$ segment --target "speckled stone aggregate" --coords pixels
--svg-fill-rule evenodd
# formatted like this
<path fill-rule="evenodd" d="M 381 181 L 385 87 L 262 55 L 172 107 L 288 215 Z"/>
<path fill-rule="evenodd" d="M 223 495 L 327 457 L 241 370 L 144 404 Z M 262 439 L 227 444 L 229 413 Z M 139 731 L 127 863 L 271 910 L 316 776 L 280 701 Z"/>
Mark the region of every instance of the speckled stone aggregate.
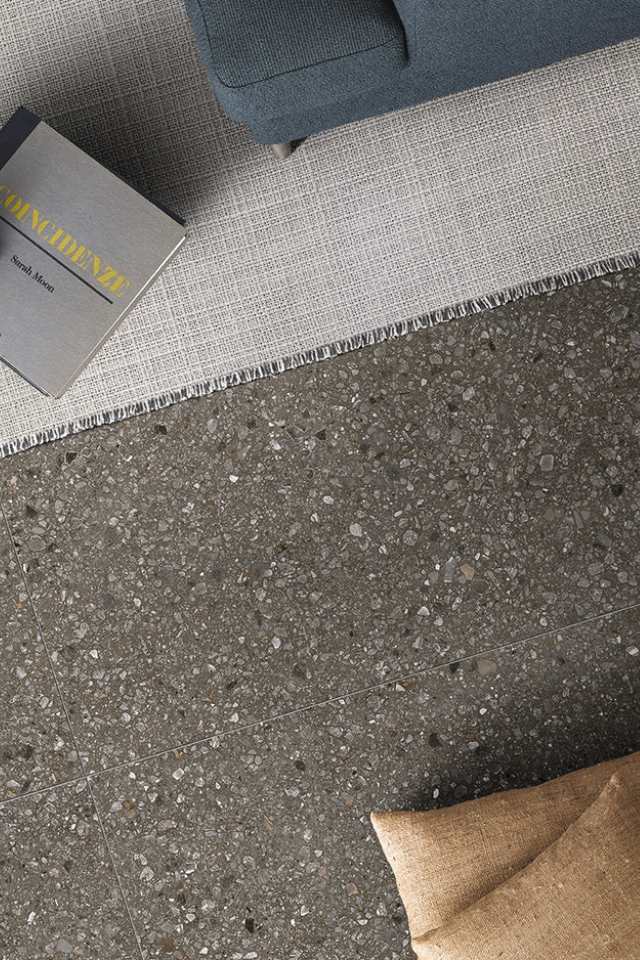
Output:
<path fill-rule="evenodd" d="M 108 928 L 109 960 L 136 956 L 127 906 L 147 957 L 285 960 L 410 957 L 404 915 L 366 816 L 371 809 L 453 802 L 508 786 L 523 785 L 639 747 L 640 623 L 640 514 L 640 271 L 633 271 L 511 306 L 64 441 L 0 462 L 0 498 L 72 727 L 69 732 L 8 539 L 0 587 L 14 621 L 3 684 L 2 744 L 31 744 L 0 756 L 1 811 L 10 826 L 12 857 L 0 857 L 0 880 L 8 889 L 16 856 L 25 862 L 32 797 L 16 795 L 89 774 L 127 904 L 117 898 L 118 880 L 92 821 L 82 895 L 75 907 L 56 907 L 56 878 L 45 869 L 17 886 L 7 957 L 62 957 L 55 935 L 89 958 Z M 38 832 L 56 846 L 61 863 L 78 839 L 64 827 L 79 802 L 80 782 L 38 794 Z M 38 891 L 43 935 L 20 921 Z M 24 692 L 15 669 L 28 666 L 31 688 Z M 97 904 L 88 940 L 84 904 Z"/>
<path fill-rule="evenodd" d="M 136 944 L 119 891 L 117 879 L 112 869 L 86 781 L 74 785 L 43 792 L 0 806 L 0 957 L 4 960 L 57 960 L 125 960 L 136 953 Z"/>
<path fill-rule="evenodd" d="M 0 515 L 0 688 L 0 801 L 69 779 L 80 772 L 70 732 L 66 726 L 62 704 L 59 698 L 44 647 L 40 639 L 6 525 Z"/>
<path fill-rule="evenodd" d="M 175 752 L 98 777 L 96 788 L 106 828 L 142 940 L 150 956 L 213 957 L 344 958 L 409 958 L 405 924 L 393 881 L 370 830 L 368 815 L 373 808 L 403 808 L 455 802 L 504 787 L 526 785 L 594 761 L 640 748 L 637 705 L 640 694 L 640 664 L 627 651 L 629 640 L 640 632 L 639 609 L 495 655 L 482 668 L 474 661 L 319 708 L 240 734 Z"/>
<path fill-rule="evenodd" d="M 341 693 L 610 610 L 638 598 L 640 395 L 640 351 L 637 344 L 638 279 L 630 274 L 617 281 L 599 281 L 431 331 L 69 440 L 8 460 L 0 466 L 6 508 L 81 749 L 96 769 Z"/>

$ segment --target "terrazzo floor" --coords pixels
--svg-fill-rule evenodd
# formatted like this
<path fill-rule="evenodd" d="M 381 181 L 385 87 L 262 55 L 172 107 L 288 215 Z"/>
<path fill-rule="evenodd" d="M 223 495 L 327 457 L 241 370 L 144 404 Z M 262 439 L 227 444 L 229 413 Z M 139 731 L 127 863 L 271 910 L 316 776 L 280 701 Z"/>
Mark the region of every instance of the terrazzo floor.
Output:
<path fill-rule="evenodd" d="M 183 960 L 407 960 L 411 956 L 402 907 L 368 821 L 371 809 L 447 804 L 511 786 L 524 786 L 640 747 L 640 514 L 640 270 L 526 301 L 108 428 L 87 432 L 0 462 L 0 589 L 3 617 L 0 695 L 0 959 L 136 960 L 163 956 Z"/>

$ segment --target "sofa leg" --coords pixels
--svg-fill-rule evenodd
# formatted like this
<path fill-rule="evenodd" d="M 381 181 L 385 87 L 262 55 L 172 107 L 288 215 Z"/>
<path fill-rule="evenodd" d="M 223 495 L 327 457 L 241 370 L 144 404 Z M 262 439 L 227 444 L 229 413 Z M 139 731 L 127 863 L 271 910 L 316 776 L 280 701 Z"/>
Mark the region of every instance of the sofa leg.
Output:
<path fill-rule="evenodd" d="M 284 143 L 271 144 L 271 148 L 276 157 L 282 160 L 290 157 L 295 150 L 303 143 L 306 138 L 300 139 Z"/>
<path fill-rule="evenodd" d="M 281 160 L 288 158 L 293 152 L 294 146 L 293 142 L 289 142 L 285 143 L 272 144 L 271 148 L 276 157 Z"/>

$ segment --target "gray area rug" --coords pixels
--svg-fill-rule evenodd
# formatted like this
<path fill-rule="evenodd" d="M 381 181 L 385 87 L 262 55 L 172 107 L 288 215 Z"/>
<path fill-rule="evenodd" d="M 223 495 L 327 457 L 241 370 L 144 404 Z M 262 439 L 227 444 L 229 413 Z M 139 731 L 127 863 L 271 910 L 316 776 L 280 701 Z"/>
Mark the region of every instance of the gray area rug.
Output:
<path fill-rule="evenodd" d="M 0 0 L 0 123 L 20 104 L 27 106 L 117 172 L 188 219 L 190 238 L 181 255 L 62 400 L 47 399 L 5 367 L 0 367 L 0 452 L 5 455 L 68 433 L 115 420 L 507 301 L 640 262 L 640 39 L 521 77 L 313 138 L 287 163 L 280 163 L 220 113 L 197 58 L 181 0 L 41 0 L 37 5 Z"/>

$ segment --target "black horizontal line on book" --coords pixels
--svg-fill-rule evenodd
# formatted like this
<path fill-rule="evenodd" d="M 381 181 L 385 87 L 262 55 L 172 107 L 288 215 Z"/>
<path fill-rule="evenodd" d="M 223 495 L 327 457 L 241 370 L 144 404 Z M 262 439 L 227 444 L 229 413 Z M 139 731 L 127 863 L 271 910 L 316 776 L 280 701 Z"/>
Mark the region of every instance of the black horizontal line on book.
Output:
<path fill-rule="evenodd" d="M 0 220 L 12 228 L 20 235 L 64 269 L 74 277 L 107 302 L 113 306 L 114 301 L 109 299 L 108 297 L 95 287 L 47 250 L 38 244 L 27 234 L 21 230 L 13 223 L 0 214 Z"/>

